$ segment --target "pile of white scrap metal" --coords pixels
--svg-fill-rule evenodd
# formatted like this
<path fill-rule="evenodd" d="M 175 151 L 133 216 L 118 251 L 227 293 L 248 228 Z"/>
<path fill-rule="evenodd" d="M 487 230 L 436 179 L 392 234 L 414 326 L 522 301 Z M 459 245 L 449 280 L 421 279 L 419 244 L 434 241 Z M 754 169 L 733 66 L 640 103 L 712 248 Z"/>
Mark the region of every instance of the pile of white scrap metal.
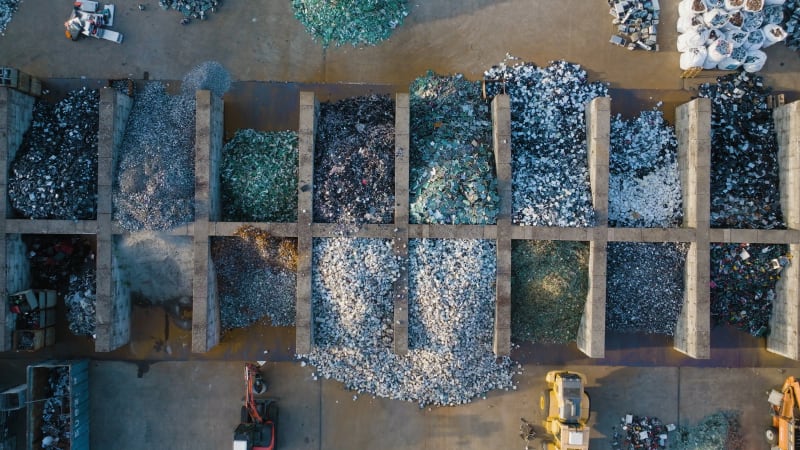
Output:
<path fill-rule="evenodd" d="M 111 4 L 102 5 L 97 2 L 84 0 L 74 2 L 72 12 L 70 18 L 65 23 L 65 33 L 67 37 L 73 40 L 78 40 L 81 35 L 108 40 L 118 43 L 122 43 L 123 35 L 119 32 L 108 29 L 114 25 L 114 18 L 115 6 Z"/>

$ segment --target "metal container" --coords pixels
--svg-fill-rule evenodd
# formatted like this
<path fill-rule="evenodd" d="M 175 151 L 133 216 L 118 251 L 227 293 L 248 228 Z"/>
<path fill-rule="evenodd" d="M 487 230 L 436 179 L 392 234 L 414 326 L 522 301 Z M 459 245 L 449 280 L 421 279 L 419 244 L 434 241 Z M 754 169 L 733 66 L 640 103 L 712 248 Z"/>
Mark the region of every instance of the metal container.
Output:
<path fill-rule="evenodd" d="M 64 448 L 71 450 L 88 450 L 90 446 L 89 426 L 90 422 L 89 411 L 90 407 L 89 396 L 89 367 L 88 360 L 76 360 L 72 361 L 49 361 L 44 363 L 28 366 L 27 371 L 27 395 L 29 403 L 27 421 L 27 436 L 26 449 L 31 450 L 42 450 L 43 435 L 42 430 L 44 407 L 47 400 L 52 397 L 50 382 L 51 374 L 57 369 L 66 369 L 69 385 L 65 395 L 59 403 L 62 409 L 62 413 L 69 415 L 68 445 Z"/>

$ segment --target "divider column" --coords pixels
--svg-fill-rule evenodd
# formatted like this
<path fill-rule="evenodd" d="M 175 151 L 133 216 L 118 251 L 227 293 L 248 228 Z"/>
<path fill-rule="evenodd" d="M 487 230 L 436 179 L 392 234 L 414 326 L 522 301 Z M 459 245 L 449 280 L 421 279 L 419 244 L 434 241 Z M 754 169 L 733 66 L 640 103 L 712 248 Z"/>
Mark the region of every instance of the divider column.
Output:
<path fill-rule="evenodd" d="M 496 229 L 496 293 L 493 349 L 496 356 L 509 356 L 511 349 L 511 256 L 512 234 L 511 224 L 512 204 L 511 138 L 510 96 L 503 94 L 495 97 L 491 104 L 493 128 L 493 144 L 497 181 L 497 187 L 500 198 Z"/>
<path fill-rule="evenodd" d="M 300 92 L 300 103 L 298 137 L 298 206 L 297 243 L 298 249 L 296 303 L 296 355 L 309 354 L 314 345 L 313 326 L 313 311 L 311 303 L 312 283 L 311 279 L 313 238 L 312 234 L 313 212 L 313 186 L 314 152 L 318 104 L 314 92 Z"/>
<path fill-rule="evenodd" d="M 399 92 L 396 96 L 395 129 L 395 202 L 394 221 L 395 225 L 393 242 L 394 252 L 400 268 L 400 273 L 393 286 L 394 302 L 393 333 L 393 351 L 400 356 L 408 353 L 408 260 L 409 200 L 409 177 L 410 123 L 409 94 Z"/>

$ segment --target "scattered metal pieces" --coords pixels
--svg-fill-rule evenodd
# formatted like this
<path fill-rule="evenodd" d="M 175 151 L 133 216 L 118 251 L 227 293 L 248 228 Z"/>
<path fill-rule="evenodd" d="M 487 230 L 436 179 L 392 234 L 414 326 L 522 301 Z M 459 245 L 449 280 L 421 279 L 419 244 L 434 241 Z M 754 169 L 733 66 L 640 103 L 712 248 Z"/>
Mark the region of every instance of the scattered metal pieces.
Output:
<path fill-rule="evenodd" d="M 394 124 L 395 110 L 393 100 L 388 96 L 371 95 L 367 97 L 358 97 L 320 105 L 314 163 L 313 213 L 315 222 L 365 224 L 392 223 L 394 219 Z"/>
<path fill-rule="evenodd" d="M 69 281 L 69 286 L 68 291 L 64 298 L 67 309 L 67 316 L 70 330 L 74 335 L 95 337 L 96 323 L 96 315 L 95 311 L 96 303 L 96 291 L 95 268 L 87 265 L 81 273 L 71 275 Z"/>
<path fill-rule="evenodd" d="M 511 98 L 512 134 L 513 222 L 524 225 L 572 227 L 593 226 L 595 219 L 589 183 L 585 127 L 585 106 L 595 97 L 608 95 L 606 84 L 588 81 L 588 75 L 579 65 L 556 60 L 543 69 L 527 62 L 510 66 L 504 62 L 485 71 L 487 94 L 491 96 L 507 91 Z"/>
<path fill-rule="evenodd" d="M 62 298 L 67 294 L 71 276 L 83 274 L 86 268 L 93 268 L 95 264 L 95 256 L 92 250 L 92 244 L 87 238 L 80 236 L 48 235 L 24 235 L 23 238 L 26 244 L 27 254 L 31 268 L 31 285 L 38 289 L 54 289 Z"/>
<path fill-rule="evenodd" d="M 668 434 L 669 450 L 741 450 L 745 448 L 740 425 L 740 413 L 733 411 L 722 411 L 704 417 L 697 425 L 691 427 L 681 426 Z"/>
<path fill-rule="evenodd" d="M 609 225 L 624 227 L 659 227 L 663 228 L 679 226 L 682 219 L 682 196 L 677 161 L 677 142 L 674 129 L 665 122 L 662 111 L 654 110 L 641 112 L 635 119 L 627 120 L 619 115 L 611 122 L 609 174 Z"/>
<path fill-rule="evenodd" d="M 183 15 L 183 19 L 188 24 L 190 19 L 205 20 L 209 18 L 211 13 L 218 12 L 219 7 L 222 0 L 159 0 L 159 6 L 164 10 L 174 9 Z M 144 11 L 144 5 L 139 4 L 139 9 Z"/>
<path fill-rule="evenodd" d="M 575 341 L 586 301 L 588 289 L 588 264 L 589 248 L 585 242 L 553 241 L 528 241 L 516 240 L 512 242 L 511 317 L 511 332 L 513 341 L 528 341 L 536 343 L 554 343 L 563 344 Z"/>
<path fill-rule="evenodd" d="M 711 243 L 711 280 L 710 285 L 711 317 L 714 324 L 725 323 L 730 324 L 754 336 L 766 336 L 769 332 L 769 322 L 775 297 L 775 287 L 783 268 L 791 263 L 792 256 L 785 245 L 747 244 L 731 244 Z"/>
<path fill-rule="evenodd" d="M 23 142 L 10 167 L 8 183 L 8 195 L 15 212 L 25 218 L 39 219 L 90 220 L 96 218 L 97 190 L 97 135 L 99 123 L 99 92 L 85 88 L 69 92 L 66 98 L 53 105 L 41 100 L 36 102 L 31 125 L 24 137 Z"/>
<path fill-rule="evenodd" d="M 58 449 L 69 443 L 71 434 L 70 397 L 70 382 L 69 367 L 55 367 L 51 369 L 48 380 L 50 393 L 44 401 L 41 429 L 43 438 L 41 443 L 42 449 Z"/>
<path fill-rule="evenodd" d="M 326 47 L 333 43 L 337 46 L 349 44 L 355 47 L 361 45 L 375 45 L 389 38 L 394 29 L 401 25 L 404 19 L 408 15 L 407 0 L 341 0 L 332 2 L 328 0 L 292 0 L 292 5 L 295 17 L 304 25 L 313 38 Z"/>
<path fill-rule="evenodd" d="M 610 13 L 614 18 L 612 22 L 617 29 L 617 34 L 612 36 L 611 42 L 617 45 L 625 47 L 630 50 L 642 49 L 649 51 L 659 51 L 657 40 L 657 28 L 660 22 L 660 7 L 659 0 L 607 0 L 610 7 Z"/>
<path fill-rule="evenodd" d="M 631 414 L 627 414 L 620 419 L 619 432 L 616 426 L 612 428 L 613 432 L 612 441 L 612 448 L 616 450 L 634 450 L 641 449 L 654 450 L 667 448 L 669 433 L 676 430 L 675 424 L 665 424 L 656 417 L 638 416 Z"/>
<path fill-rule="evenodd" d="M 487 103 L 482 100 L 480 83 L 467 81 L 462 75 L 441 76 L 429 71 L 426 75 L 413 80 L 410 89 L 411 149 L 410 156 L 409 214 L 411 223 L 478 224 L 492 224 L 496 221 L 499 199 L 494 172 L 491 130 L 491 117 Z"/>
<path fill-rule="evenodd" d="M 220 172 L 223 213 L 224 220 L 262 222 L 297 222 L 298 137 L 295 131 L 263 132 L 248 129 L 237 131 L 233 139 L 227 143 L 223 149 Z"/>
<path fill-rule="evenodd" d="M 0 35 L 4 35 L 5 30 L 12 19 L 14 14 L 19 6 L 20 0 L 0 0 Z"/>
<path fill-rule="evenodd" d="M 699 95 L 710 99 L 712 104 L 711 181 L 711 223 L 712 227 L 766 229 L 785 228 L 780 204 L 778 154 L 778 144 L 769 99 L 770 88 L 764 87 L 762 76 L 742 72 L 719 77 L 715 83 L 701 85 Z"/>
<path fill-rule="evenodd" d="M 689 247 L 688 243 L 644 243 L 608 242 L 606 318 L 606 330 L 624 333 L 640 333 L 673 335 L 683 303 L 684 282 L 683 277 L 685 260 Z"/>
<path fill-rule="evenodd" d="M 787 0 L 784 4 L 784 18 L 783 27 L 787 34 L 785 42 L 789 48 L 796 51 L 800 50 L 800 0 Z"/>

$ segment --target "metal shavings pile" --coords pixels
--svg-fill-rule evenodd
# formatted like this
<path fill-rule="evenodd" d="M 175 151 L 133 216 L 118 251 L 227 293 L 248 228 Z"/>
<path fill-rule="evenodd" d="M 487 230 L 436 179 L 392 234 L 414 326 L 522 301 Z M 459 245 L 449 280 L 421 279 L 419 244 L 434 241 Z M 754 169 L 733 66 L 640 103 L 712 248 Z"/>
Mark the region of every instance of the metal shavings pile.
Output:
<path fill-rule="evenodd" d="M 607 95 L 607 85 L 597 82 L 590 83 L 586 72 L 579 65 L 556 60 L 542 69 L 528 62 L 509 66 L 505 62 L 486 70 L 487 94 L 491 96 L 504 92 L 509 93 L 511 100 L 513 213 L 512 222 L 524 225 L 570 227 L 593 226 L 595 219 L 589 183 L 585 125 L 585 106 L 594 98 Z"/>
<path fill-rule="evenodd" d="M 211 255 L 216 272 L 219 294 L 221 329 L 226 331 L 236 328 L 243 328 L 269 317 L 272 326 L 293 326 L 295 322 L 296 275 L 297 252 L 295 239 L 275 238 L 262 230 L 252 227 L 243 227 L 237 230 L 237 237 L 216 237 L 212 239 Z"/>
<path fill-rule="evenodd" d="M 782 25 L 786 32 L 787 36 L 785 43 L 791 49 L 796 51 L 800 50 L 800 0 L 787 0 L 784 4 L 784 22 Z"/>
<path fill-rule="evenodd" d="M 20 0 L 0 0 L 0 35 L 4 35 L 6 29 L 18 7 Z"/>
<path fill-rule="evenodd" d="M 480 83 L 467 81 L 462 75 L 440 76 L 430 71 L 425 76 L 417 78 L 410 86 L 410 124 L 411 132 L 409 204 L 410 222 L 415 223 L 475 224 L 493 224 L 496 220 L 499 197 L 494 173 L 491 128 L 491 117 L 487 103 L 480 98 L 481 92 Z"/>
<path fill-rule="evenodd" d="M 234 221 L 270 222 L 295 222 L 297 218 L 298 134 L 292 131 L 272 132 L 260 132 L 248 129 L 237 131 L 233 139 L 226 144 L 223 150 L 220 172 L 223 210 L 223 219 Z"/>
<path fill-rule="evenodd" d="M 195 90 L 208 89 L 218 96 L 222 96 L 230 86 L 230 76 L 219 63 L 206 62 L 193 69 L 183 78 L 180 95 L 168 96 L 164 85 L 159 82 L 149 83 L 135 98 L 126 128 L 119 156 L 118 180 L 114 187 L 114 216 L 122 228 L 129 231 L 148 230 L 165 230 L 193 220 L 194 216 L 195 104 Z"/>
<path fill-rule="evenodd" d="M 730 411 L 723 411 L 706 416 L 694 427 L 679 426 L 675 431 L 669 433 L 669 450 L 744 450 L 744 445 L 738 412 Z"/>
<path fill-rule="evenodd" d="M 710 284 L 711 316 L 713 324 L 728 323 L 755 336 L 766 336 L 769 332 L 769 322 L 772 311 L 772 304 L 775 297 L 775 287 L 783 268 L 790 264 L 792 256 L 785 245 L 747 244 L 731 244 L 711 243 L 711 280 Z"/>
<path fill-rule="evenodd" d="M 159 5 L 162 9 L 169 10 L 170 8 L 182 13 L 184 20 L 194 19 L 205 20 L 209 17 L 210 13 L 218 12 L 219 6 L 221 0 L 159 0 Z M 185 24 L 187 22 L 180 22 Z"/>
<path fill-rule="evenodd" d="M 528 341 L 536 343 L 568 343 L 576 340 L 588 290 L 588 263 L 589 249 L 587 244 L 582 242 L 556 241 L 530 241 L 512 240 L 511 317 L 511 328 L 512 338 L 516 341 Z"/>
<path fill-rule="evenodd" d="M 771 229 L 785 227 L 780 204 L 778 154 L 778 146 L 771 109 L 767 101 L 771 89 L 764 87 L 762 77 L 743 72 L 719 77 L 715 84 L 705 84 L 700 87 L 699 96 L 710 98 L 712 107 L 711 178 L 711 223 L 712 227 Z"/>
<path fill-rule="evenodd" d="M 96 292 L 95 267 L 86 266 L 82 273 L 70 276 L 68 291 L 64 298 L 67 309 L 67 316 L 70 330 L 73 334 L 78 335 L 95 336 L 96 322 L 95 306 L 96 304 Z"/>
<path fill-rule="evenodd" d="M 66 98 L 53 105 L 41 100 L 36 102 L 31 126 L 25 134 L 23 142 L 10 167 L 8 183 L 8 195 L 15 212 L 25 218 L 39 219 L 90 220 L 96 218 L 97 186 L 97 136 L 99 120 L 99 91 L 83 88 L 70 92 Z"/>
<path fill-rule="evenodd" d="M 685 257 L 689 248 L 688 243 L 642 243 L 612 242 L 608 244 L 606 319 L 606 330 L 624 333 L 645 333 L 673 335 L 683 303 Z"/>
<path fill-rule="evenodd" d="M 437 240 L 412 240 L 409 244 L 409 353 L 401 357 L 392 352 L 392 284 L 404 268 L 399 266 L 390 241 L 377 239 L 340 239 L 316 239 L 314 248 L 313 293 L 316 346 L 309 355 L 303 355 L 316 369 L 314 377 L 332 378 L 344 383 L 347 388 L 377 396 L 416 402 L 420 405 L 454 405 L 466 403 L 490 390 L 514 388 L 512 381 L 512 362 L 506 357 L 496 360 L 492 350 L 494 302 L 495 252 L 494 243 L 489 241 Z"/>
<path fill-rule="evenodd" d="M 367 97 L 358 97 L 320 105 L 314 163 L 313 213 L 315 222 L 336 223 L 392 223 L 394 214 L 394 124 L 395 110 L 393 100 L 387 96 L 372 95 Z"/>
<path fill-rule="evenodd" d="M 656 417 L 638 416 L 627 414 L 620 419 L 619 432 L 616 426 L 612 428 L 613 432 L 612 441 L 612 448 L 621 450 L 638 449 L 647 449 L 654 450 L 666 448 L 669 435 L 668 432 L 675 431 L 676 427 L 672 424 L 665 424 Z"/>
<path fill-rule="evenodd" d="M 682 199 L 676 152 L 677 144 L 674 129 L 665 122 L 661 110 L 644 111 L 633 120 L 627 120 L 618 115 L 611 124 L 609 166 L 609 225 L 625 227 L 672 227 L 680 225 L 682 217 Z"/>
<path fill-rule="evenodd" d="M 54 367 L 50 372 L 48 382 L 50 391 L 42 409 L 42 422 L 41 429 L 43 437 L 41 445 L 43 449 L 61 449 L 70 442 L 71 425 L 70 420 L 70 384 L 69 369 L 65 367 Z"/>
<path fill-rule="evenodd" d="M 292 5 L 295 17 L 303 24 L 311 35 L 326 48 L 332 43 L 338 46 L 348 44 L 355 46 L 362 45 L 375 45 L 389 38 L 394 29 L 401 25 L 404 19 L 408 15 L 407 0 L 292 0 Z"/>

